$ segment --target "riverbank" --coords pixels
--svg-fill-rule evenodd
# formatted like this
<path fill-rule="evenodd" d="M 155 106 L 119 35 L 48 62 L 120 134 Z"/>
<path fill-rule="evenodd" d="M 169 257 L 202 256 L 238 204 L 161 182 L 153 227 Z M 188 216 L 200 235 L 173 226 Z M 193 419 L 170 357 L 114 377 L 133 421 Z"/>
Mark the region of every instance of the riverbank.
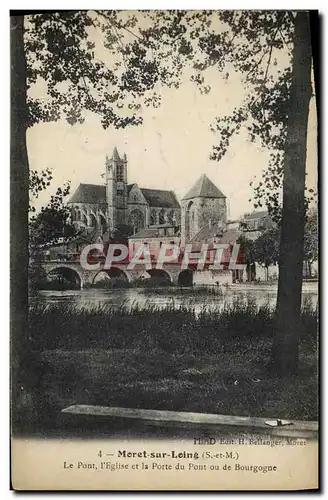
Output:
<path fill-rule="evenodd" d="M 97 280 L 92 286 L 85 286 L 85 289 L 114 290 L 129 289 L 144 289 L 151 293 L 161 294 L 164 290 L 168 289 L 177 294 L 181 291 L 186 294 L 203 293 L 209 292 L 220 293 L 225 289 L 242 290 L 271 290 L 278 287 L 278 280 L 233 283 L 229 284 L 209 283 L 195 283 L 191 286 L 183 287 L 179 285 L 169 284 L 166 280 L 162 280 L 154 278 L 135 281 L 130 283 L 121 279 L 110 278 L 112 279 Z M 79 286 L 68 281 L 56 280 L 39 282 L 38 291 L 65 291 L 80 290 Z M 303 280 L 303 290 L 318 290 L 318 280 L 312 279 L 310 280 Z"/>
<path fill-rule="evenodd" d="M 192 307 L 176 309 L 168 306 L 164 309 L 148 308 L 130 310 L 101 307 L 89 311 L 67 307 L 32 308 L 30 318 L 30 331 L 36 355 L 25 361 L 30 386 L 25 389 L 29 396 L 18 404 L 18 413 L 25 421 L 40 418 L 42 406 L 47 419 L 57 414 L 65 407 L 74 404 L 84 404 L 141 408 L 308 420 L 316 420 L 318 416 L 317 399 L 317 312 L 309 307 L 303 309 L 300 336 L 300 369 L 297 376 L 287 379 L 271 378 L 265 370 L 270 354 L 274 328 L 273 311 L 266 307 L 257 308 L 249 304 L 236 304 L 214 312 L 204 311 L 197 315 Z"/>
<path fill-rule="evenodd" d="M 88 310 L 92 312 L 95 308 L 103 307 L 133 309 L 137 307 L 142 309 L 152 307 L 164 309 L 169 305 L 178 309 L 192 306 L 197 314 L 202 313 L 205 307 L 208 311 L 222 309 L 228 305 L 233 306 L 237 302 L 245 304 L 255 304 L 258 308 L 264 306 L 272 309 L 276 308 L 277 287 L 271 286 L 265 287 L 249 286 L 245 287 L 241 284 L 227 286 L 211 286 L 197 285 L 193 287 L 177 287 L 169 286 L 157 288 L 147 288 L 137 287 L 117 289 L 97 289 L 91 288 L 80 290 L 56 291 L 46 290 L 40 291 L 29 299 L 31 308 L 37 305 L 47 308 L 55 305 L 59 307 Z M 316 308 L 318 303 L 318 290 L 314 284 L 303 283 L 302 300 L 303 305 L 310 304 L 312 308 Z"/>

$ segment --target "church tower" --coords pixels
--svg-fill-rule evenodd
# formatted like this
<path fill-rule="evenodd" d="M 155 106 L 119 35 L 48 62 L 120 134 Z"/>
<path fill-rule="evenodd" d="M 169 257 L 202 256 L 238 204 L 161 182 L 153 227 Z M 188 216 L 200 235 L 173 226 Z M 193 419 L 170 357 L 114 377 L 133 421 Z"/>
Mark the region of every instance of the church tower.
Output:
<path fill-rule="evenodd" d="M 225 229 L 227 217 L 226 197 L 204 173 L 182 200 L 181 205 L 182 210 L 181 219 L 181 242 L 182 246 L 191 241 L 194 236 L 206 225 L 212 226 L 213 223 Z"/>
<path fill-rule="evenodd" d="M 106 157 L 106 196 L 108 215 L 108 224 L 109 230 L 112 230 L 119 225 L 126 224 L 127 218 L 127 158 L 125 154 L 121 159 L 115 146 L 111 158 Z"/>

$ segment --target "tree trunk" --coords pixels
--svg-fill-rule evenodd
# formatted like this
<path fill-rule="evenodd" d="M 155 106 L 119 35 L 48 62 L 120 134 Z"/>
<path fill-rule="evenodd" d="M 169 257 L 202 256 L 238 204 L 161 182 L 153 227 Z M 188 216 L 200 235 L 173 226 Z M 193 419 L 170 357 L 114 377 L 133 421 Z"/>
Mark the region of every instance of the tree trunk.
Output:
<path fill-rule="evenodd" d="M 10 323 L 11 334 L 12 380 L 13 398 L 15 394 L 15 387 L 21 380 L 20 372 L 23 360 L 26 356 L 27 342 L 28 308 L 28 217 L 29 195 L 29 177 L 28 160 L 26 144 L 27 115 L 26 62 L 24 50 L 24 16 L 12 16 L 10 20 L 11 28 L 11 133 L 10 156 L 10 207 L 11 211 L 10 222 L 11 227 L 10 238 L 10 261 L 11 275 L 10 312 L 11 316 Z"/>
<path fill-rule="evenodd" d="M 298 350 L 300 326 L 301 298 L 303 262 L 303 252 L 305 213 L 304 199 L 308 120 L 309 104 L 311 96 L 311 50 L 309 16 L 305 10 L 296 14 L 295 20 L 294 43 L 292 67 L 292 74 L 284 165 L 282 224 L 280 246 L 279 275 L 276 315 L 276 330 L 271 355 L 270 370 L 283 377 L 296 373 L 298 368 Z"/>
<path fill-rule="evenodd" d="M 246 269 L 247 277 L 247 281 L 250 282 L 251 282 L 252 277 L 251 276 L 251 265 L 249 264 L 248 263 Z"/>

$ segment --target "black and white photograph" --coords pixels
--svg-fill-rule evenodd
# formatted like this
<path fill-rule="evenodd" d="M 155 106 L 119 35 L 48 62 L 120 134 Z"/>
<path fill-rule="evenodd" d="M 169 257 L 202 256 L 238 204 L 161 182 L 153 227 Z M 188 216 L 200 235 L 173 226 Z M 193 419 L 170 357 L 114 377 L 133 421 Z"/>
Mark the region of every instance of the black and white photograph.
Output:
<path fill-rule="evenodd" d="M 303 10 L 82 10 L 10 11 L 10 267 L 11 488 L 18 491 L 130 491 L 316 490 L 319 486 L 319 272 L 318 113 L 321 20 L 318 11 Z"/>

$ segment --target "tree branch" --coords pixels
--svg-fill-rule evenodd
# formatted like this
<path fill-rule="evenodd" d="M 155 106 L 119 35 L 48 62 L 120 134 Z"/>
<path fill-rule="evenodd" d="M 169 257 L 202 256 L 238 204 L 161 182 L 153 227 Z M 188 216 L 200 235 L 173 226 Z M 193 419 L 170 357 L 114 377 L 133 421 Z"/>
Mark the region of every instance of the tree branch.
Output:
<path fill-rule="evenodd" d="M 120 44 L 122 50 L 120 52 L 122 55 L 122 59 L 126 70 L 128 69 L 124 55 L 124 47 L 122 43 L 120 35 L 116 26 L 115 25 L 109 17 L 105 15 L 102 11 L 97 11 L 97 13 L 101 15 L 106 21 L 108 25 L 112 27 L 116 34 L 117 39 L 119 44 Z"/>

